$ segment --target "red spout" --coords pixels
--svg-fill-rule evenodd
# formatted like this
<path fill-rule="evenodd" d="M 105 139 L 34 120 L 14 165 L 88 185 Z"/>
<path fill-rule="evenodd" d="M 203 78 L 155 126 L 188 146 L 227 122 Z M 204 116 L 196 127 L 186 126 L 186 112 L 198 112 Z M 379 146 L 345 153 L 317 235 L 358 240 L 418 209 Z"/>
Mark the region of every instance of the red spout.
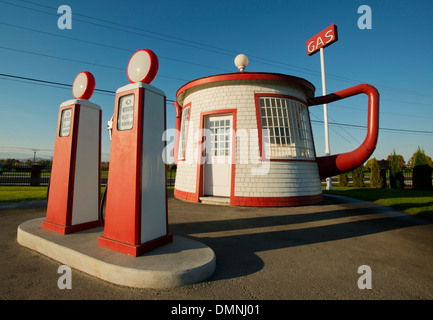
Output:
<path fill-rule="evenodd" d="M 320 179 L 322 179 L 350 171 L 364 163 L 371 155 L 375 149 L 377 143 L 379 127 L 379 94 L 376 88 L 367 84 L 360 84 L 325 96 L 313 98 L 309 100 L 309 106 L 330 103 L 336 101 L 362 93 L 366 94 L 368 97 L 368 112 L 367 135 L 361 146 L 351 152 L 334 155 L 319 157 L 317 159 L 319 170 Z"/>

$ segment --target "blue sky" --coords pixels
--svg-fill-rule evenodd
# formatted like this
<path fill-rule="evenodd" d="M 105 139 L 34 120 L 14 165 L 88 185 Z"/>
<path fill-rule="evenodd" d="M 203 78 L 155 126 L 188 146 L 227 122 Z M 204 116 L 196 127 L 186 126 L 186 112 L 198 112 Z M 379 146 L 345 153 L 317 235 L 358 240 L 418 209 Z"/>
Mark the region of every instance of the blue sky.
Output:
<path fill-rule="evenodd" d="M 16 76 L 68 84 L 72 84 L 75 77 L 80 71 L 89 71 L 95 76 L 97 89 L 113 91 L 129 83 L 126 72 L 128 61 L 134 52 L 143 48 L 152 49 L 159 57 L 159 73 L 151 84 L 165 92 L 168 100 L 174 100 L 177 89 L 187 82 L 204 76 L 237 71 L 233 61 L 238 52 L 246 54 L 250 61 L 246 71 L 283 73 L 304 78 L 315 84 L 317 97 L 322 94 L 319 53 L 309 57 L 306 53 L 306 41 L 333 23 L 338 26 L 339 40 L 325 49 L 327 92 L 331 93 L 361 83 L 370 83 L 380 91 L 380 129 L 378 145 L 372 157 L 384 159 L 394 150 L 408 161 L 419 145 L 433 158 L 433 44 L 431 40 L 433 1 L 421 0 L 409 4 L 405 1 L 334 1 L 307 0 L 303 1 L 197 1 L 99 1 L 48 0 L 43 1 L 0 0 L 0 74 L 0 158 L 33 158 L 33 149 L 39 149 L 37 157 L 50 158 L 53 154 L 59 106 L 62 102 L 73 98 L 71 88 L 12 78 Z M 365 96 L 357 96 L 328 105 L 329 121 L 341 125 L 330 124 L 330 153 L 339 153 L 353 150 L 364 140 L 366 129 L 357 127 L 367 124 L 367 100 Z M 105 126 L 114 109 L 114 94 L 95 92 L 90 101 L 100 105 L 103 111 L 102 152 L 103 160 L 109 160 L 110 142 Z M 317 156 L 323 155 L 325 150 L 322 106 L 313 106 L 310 111 Z M 56 12 L 60 5 L 69 5 L 72 10 L 72 30 L 60 30 L 56 24 L 61 15 Z M 372 11 L 372 29 L 358 29 L 359 16 L 358 7 L 362 5 L 369 5 Z M 167 102 L 167 128 L 174 128 L 174 106 Z"/>

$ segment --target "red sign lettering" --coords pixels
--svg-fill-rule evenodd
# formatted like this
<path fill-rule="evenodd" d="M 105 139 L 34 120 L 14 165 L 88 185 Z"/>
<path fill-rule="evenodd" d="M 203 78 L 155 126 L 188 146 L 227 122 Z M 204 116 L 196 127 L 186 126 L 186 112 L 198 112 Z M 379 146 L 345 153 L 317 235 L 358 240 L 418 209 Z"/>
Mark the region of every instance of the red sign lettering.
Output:
<path fill-rule="evenodd" d="M 322 31 L 313 37 L 309 39 L 306 43 L 307 47 L 307 53 L 308 55 L 312 55 L 318 51 L 321 49 L 319 48 L 324 48 L 328 46 L 332 43 L 338 40 L 337 30 L 337 26 L 333 24 L 332 25 Z"/>

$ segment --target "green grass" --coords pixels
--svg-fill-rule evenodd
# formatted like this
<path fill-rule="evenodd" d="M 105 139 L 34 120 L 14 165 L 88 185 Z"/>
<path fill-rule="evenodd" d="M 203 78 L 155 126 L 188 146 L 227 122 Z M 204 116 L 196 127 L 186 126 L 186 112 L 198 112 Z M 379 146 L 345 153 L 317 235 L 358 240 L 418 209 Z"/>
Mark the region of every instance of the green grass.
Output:
<path fill-rule="evenodd" d="M 35 187 L 31 186 L 0 186 L 0 203 L 5 202 L 20 202 L 25 201 L 46 200 L 47 198 L 47 186 L 39 186 Z M 101 194 L 105 189 L 105 187 L 101 187 Z"/>
<path fill-rule="evenodd" d="M 0 202 L 19 202 L 23 201 L 44 200 L 47 198 L 47 187 L 45 186 L 0 186 Z"/>
<path fill-rule="evenodd" d="M 20 177 L 29 176 L 30 178 L 31 174 L 30 172 L 2 172 L 1 174 L 5 176 L 18 176 Z M 48 177 L 52 174 L 49 172 L 43 172 L 42 171 L 41 176 L 46 177 Z"/>
<path fill-rule="evenodd" d="M 333 190 L 323 190 L 324 193 L 346 196 L 376 203 L 391 207 L 397 210 L 405 212 L 412 215 L 416 215 L 433 221 L 433 190 L 418 190 L 406 188 L 407 189 L 387 189 L 340 187 L 334 187 Z"/>
<path fill-rule="evenodd" d="M 11 202 L 33 201 L 38 200 L 47 200 L 47 186 L 40 186 L 36 187 L 30 186 L 0 186 L 0 203 Z M 106 187 L 101 187 L 101 195 L 104 191 Z M 173 185 L 172 187 L 168 186 L 167 189 L 174 189 Z"/>
<path fill-rule="evenodd" d="M 383 189 L 343 187 L 334 187 L 334 190 L 323 190 L 324 193 L 335 194 L 373 202 L 394 208 L 394 209 L 405 212 L 412 215 L 416 215 L 433 221 L 433 190 L 427 191 L 408 189 Z M 15 186 L 0 186 L 0 202 L 14 202 L 40 200 L 45 200 L 47 195 L 47 187 Z M 105 188 L 101 188 L 102 193 Z M 169 190 L 174 187 L 168 187 Z"/>

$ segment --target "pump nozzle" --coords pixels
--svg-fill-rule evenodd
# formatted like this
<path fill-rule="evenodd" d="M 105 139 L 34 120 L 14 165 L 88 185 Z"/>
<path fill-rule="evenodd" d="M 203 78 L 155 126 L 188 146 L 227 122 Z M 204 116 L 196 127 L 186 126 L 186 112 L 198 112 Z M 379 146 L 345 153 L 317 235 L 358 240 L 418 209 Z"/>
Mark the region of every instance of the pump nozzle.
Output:
<path fill-rule="evenodd" d="M 112 134 L 113 120 L 114 114 L 108 122 L 107 120 L 107 130 L 109 131 L 109 135 L 111 141 L 112 139 Z"/>

